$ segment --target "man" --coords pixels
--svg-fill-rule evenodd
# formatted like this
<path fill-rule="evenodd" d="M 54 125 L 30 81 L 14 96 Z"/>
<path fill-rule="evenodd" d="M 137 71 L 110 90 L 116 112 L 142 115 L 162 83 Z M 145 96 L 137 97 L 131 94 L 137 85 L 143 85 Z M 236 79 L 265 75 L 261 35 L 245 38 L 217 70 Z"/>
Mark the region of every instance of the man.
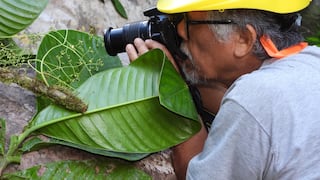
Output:
<path fill-rule="evenodd" d="M 204 127 L 199 133 L 189 140 L 173 148 L 173 160 L 176 173 L 179 179 L 212 179 L 305 179 L 320 179 L 320 109 L 320 49 L 313 46 L 307 46 L 298 30 L 301 18 L 297 12 L 308 6 L 310 0 L 190 0 L 186 1 L 170 0 L 159 0 L 157 6 L 159 10 L 168 13 L 178 13 L 185 12 L 185 17 L 177 26 L 177 31 L 182 40 L 181 49 L 189 58 L 180 64 L 186 77 L 195 85 L 199 87 L 205 105 L 221 100 L 220 109 L 217 104 L 207 108 L 213 112 L 219 109 L 208 135 Z M 166 48 L 155 41 L 136 39 L 134 45 L 128 45 L 126 49 L 129 56 L 132 60 L 152 48 L 161 48 L 172 58 Z"/>

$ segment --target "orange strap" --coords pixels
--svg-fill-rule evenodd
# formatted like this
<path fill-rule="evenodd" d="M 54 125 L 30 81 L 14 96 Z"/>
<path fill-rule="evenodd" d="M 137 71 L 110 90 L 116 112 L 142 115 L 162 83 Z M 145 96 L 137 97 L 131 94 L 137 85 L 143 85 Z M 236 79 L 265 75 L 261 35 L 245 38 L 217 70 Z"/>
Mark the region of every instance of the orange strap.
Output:
<path fill-rule="evenodd" d="M 300 43 L 287 48 L 279 51 L 270 38 L 264 35 L 260 38 L 260 41 L 262 45 L 266 51 L 269 56 L 275 58 L 282 58 L 287 56 L 290 55 L 298 53 L 304 49 L 308 44 L 309 43 L 304 42 L 300 42 Z"/>

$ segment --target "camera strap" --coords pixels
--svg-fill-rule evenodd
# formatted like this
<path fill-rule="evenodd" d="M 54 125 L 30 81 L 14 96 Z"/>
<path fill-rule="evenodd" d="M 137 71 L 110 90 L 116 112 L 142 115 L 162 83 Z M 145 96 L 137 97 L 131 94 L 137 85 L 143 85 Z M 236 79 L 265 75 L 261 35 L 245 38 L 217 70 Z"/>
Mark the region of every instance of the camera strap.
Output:
<path fill-rule="evenodd" d="M 188 81 L 185 76 L 180 65 L 179 61 L 182 62 L 186 60 L 188 58 L 187 55 L 178 48 L 174 46 L 167 46 L 168 49 L 171 53 L 172 54 L 178 69 L 182 77 L 188 86 L 189 90 L 194 102 L 197 111 L 200 116 L 203 123 L 208 133 L 209 129 L 210 131 L 211 125 L 212 123 L 215 118 L 215 114 L 211 113 L 203 107 L 203 104 L 201 99 L 201 95 L 197 87 L 196 87 L 189 82 Z"/>
<path fill-rule="evenodd" d="M 200 116 L 203 123 L 207 131 L 208 133 L 209 131 L 212 123 L 215 118 L 215 114 L 211 113 L 203 107 L 202 101 L 201 99 L 201 95 L 199 91 L 196 87 L 192 85 L 188 85 L 189 87 L 190 92 L 193 98 L 193 100 L 195 104 L 197 111 Z"/>

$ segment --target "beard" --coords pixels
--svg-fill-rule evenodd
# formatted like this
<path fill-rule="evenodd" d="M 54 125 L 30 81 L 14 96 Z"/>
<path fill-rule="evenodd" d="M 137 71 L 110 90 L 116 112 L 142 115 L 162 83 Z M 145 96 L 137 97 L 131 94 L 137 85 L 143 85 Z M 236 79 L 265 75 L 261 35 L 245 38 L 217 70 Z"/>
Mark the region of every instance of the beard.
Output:
<path fill-rule="evenodd" d="M 206 86 L 210 84 L 210 81 L 216 81 L 205 77 L 201 71 L 199 67 L 196 63 L 190 52 L 185 43 L 182 43 L 180 47 L 180 49 L 187 57 L 187 59 L 182 61 L 180 61 L 179 65 L 181 68 L 183 75 L 188 83 L 192 85 L 197 85 Z"/>

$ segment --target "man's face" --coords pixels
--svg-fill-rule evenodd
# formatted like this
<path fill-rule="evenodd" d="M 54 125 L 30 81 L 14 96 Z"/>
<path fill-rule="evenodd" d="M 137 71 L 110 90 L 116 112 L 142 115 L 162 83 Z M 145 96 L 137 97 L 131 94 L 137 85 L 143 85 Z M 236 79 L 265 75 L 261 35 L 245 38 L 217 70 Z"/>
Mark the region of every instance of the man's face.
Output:
<path fill-rule="evenodd" d="M 228 42 L 219 42 L 212 31 L 209 28 L 208 24 L 189 24 L 188 26 L 185 19 L 178 24 L 178 34 L 182 37 L 183 41 L 181 45 L 181 49 L 184 53 L 188 55 L 188 60 L 181 64 L 184 72 L 187 78 L 191 83 L 196 84 L 208 85 L 217 81 L 224 83 L 229 77 L 229 73 L 234 69 L 233 64 L 233 60 L 232 51 L 233 47 L 232 41 Z M 189 20 L 208 20 L 206 12 L 191 12 L 187 14 Z"/>

